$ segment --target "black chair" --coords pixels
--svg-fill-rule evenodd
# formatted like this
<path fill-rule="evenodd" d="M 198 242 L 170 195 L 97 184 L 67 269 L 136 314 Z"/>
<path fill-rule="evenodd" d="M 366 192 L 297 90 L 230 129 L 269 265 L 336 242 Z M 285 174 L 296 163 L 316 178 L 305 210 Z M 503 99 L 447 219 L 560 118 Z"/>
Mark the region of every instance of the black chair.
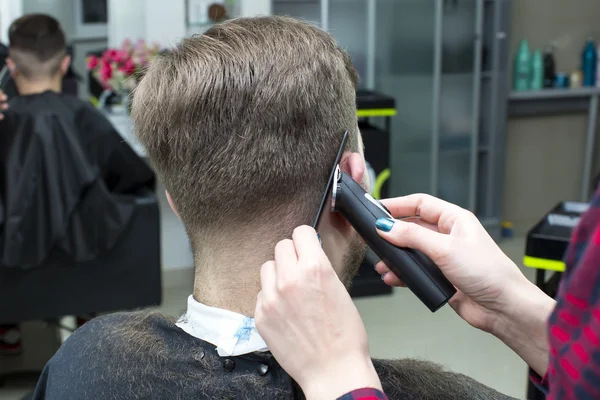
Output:
<path fill-rule="evenodd" d="M 46 265 L 30 269 L 0 268 L 0 324 L 10 324 L 30 320 L 40 320 L 53 321 L 68 315 L 91 315 L 160 305 L 162 299 L 160 249 L 160 224 L 159 205 L 156 195 L 148 190 L 136 198 L 137 206 L 129 226 L 116 246 L 97 260 L 74 265 Z M 0 387 L 4 380 L 11 380 L 16 374 L 0 376 Z"/>

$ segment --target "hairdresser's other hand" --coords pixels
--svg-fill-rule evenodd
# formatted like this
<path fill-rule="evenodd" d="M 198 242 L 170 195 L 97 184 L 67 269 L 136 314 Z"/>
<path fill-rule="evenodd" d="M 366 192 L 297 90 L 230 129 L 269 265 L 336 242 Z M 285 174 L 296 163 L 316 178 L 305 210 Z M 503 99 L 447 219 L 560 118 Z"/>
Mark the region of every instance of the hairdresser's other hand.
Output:
<path fill-rule="evenodd" d="M 3 111 L 7 109 L 8 108 L 8 104 L 7 103 L 8 99 L 5 93 L 1 90 L 0 91 L 0 120 L 4 120 L 4 116 Z"/>
<path fill-rule="evenodd" d="M 414 216 L 421 217 L 406 220 L 378 221 L 378 233 L 396 246 L 418 249 L 430 257 L 458 290 L 449 303 L 460 316 L 473 326 L 494 334 L 516 351 L 537 371 L 545 372 L 544 355 L 546 329 L 546 321 L 555 303 L 525 277 L 509 257 L 504 254 L 474 215 L 465 209 L 428 195 L 419 194 L 382 201 L 395 218 Z M 379 273 L 385 274 L 384 281 L 392 286 L 403 284 L 381 261 L 376 267 Z M 544 346 L 538 350 L 535 361 L 522 351 L 531 351 L 529 340 L 535 336 Z M 509 343 L 514 338 L 528 343 Z"/>
<path fill-rule="evenodd" d="M 346 289 L 337 276 L 322 248 L 315 230 L 305 225 L 295 229 L 291 240 L 284 240 L 278 243 L 275 249 L 275 260 L 265 263 L 261 269 L 262 290 L 258 295 L 255 316 L 257 329 L 279 363 L 301 387 L 308 399 L 334 399 L 352 390 L 367 387 L 381 389 L 381 385 L 370 358 L 366 332 L 359 314 Z"/>

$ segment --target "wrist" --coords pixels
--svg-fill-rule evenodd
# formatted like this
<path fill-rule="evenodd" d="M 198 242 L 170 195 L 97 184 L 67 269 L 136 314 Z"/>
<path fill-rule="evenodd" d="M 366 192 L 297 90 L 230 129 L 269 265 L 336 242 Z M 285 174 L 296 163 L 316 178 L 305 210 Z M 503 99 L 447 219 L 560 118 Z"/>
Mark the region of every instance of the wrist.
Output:
<path fill-rule="evenodd" d="M 503 295 L 503 299 L 497 309 L 488 330 L 488 332 L 498 337 L 505 335 L 505 331 L 509 328 L 513 330 L 531 329 L 531 325 L 537 327 L 542 326 L 545 330 L 547 321 L 555 306 L 556 302 L 530 281 L 523 277 L 523 281 L 518 284 L 514 285 Z"/>
<path fill-rule="evenodd" d="M 488 331 L 502 341 L 514 351 L 533 369 L 542 377 L 545 373 L 547 368 L 549 351 L 548 336 L 548 320 L 555 306 L 556 302 L 531 282 L 525 279 L 523 283 L 515 286 L 507 295 L 504 304 L 495 316 L 493 322 Z"/>
<path fill-rule="evenodd" d="M 307 400 L 331 400 L 336 399 L 356 389 L 369 388 L 377 389 L 382 391 L 381 384 L 370 357 L 361 355 L 362 356 L 351 356 L 340 358 L 314 371 L 315 373 L 304 382 L 298 382 L 302 389 L 305 395 Z"/>

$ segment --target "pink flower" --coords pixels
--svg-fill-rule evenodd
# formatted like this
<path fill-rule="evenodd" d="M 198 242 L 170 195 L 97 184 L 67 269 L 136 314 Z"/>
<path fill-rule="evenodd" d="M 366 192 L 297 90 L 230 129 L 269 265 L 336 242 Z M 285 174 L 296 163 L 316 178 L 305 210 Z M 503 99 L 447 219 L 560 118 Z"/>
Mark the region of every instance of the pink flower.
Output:
<path fill-rule="evenodd" d="M 131 58 L 128 58 L 125 62 L 119 69 L 126 74 L 126 76 L 132 75 L 135 71 L 136 69 L 136 65 Z"/>
<path fill-rule="evenodd" d="M 101 67 L 99 71 L 99 77 L 101 81 L 101 82 L 105 82 L 111 79 L 113 73 L 113 69 L 110 63 L 106 62 L 104 62 Z"/>
<path fill-rule="evenodd" d="M 98 66 L 99 62 L 99 61 L 98 57 L 92 55 L 87 58 L 87 69 L 89 70 L 93 70 Z"/>
<path fill-rule="evenodd" d="M 107 50 L 106 50 L 102 57 L 103 61 L 107 62 L 111 62 L 115 59 L 117 52 L 115 49 L 109 49 Z"/>
<path fill-rule="evenodd" d="M 113 61 L 119 64 L 123 63 L 124 62 L 128 59 L 129 55 L 129 52 L 124 50 L 118 50 L 120 51 L 116 51 L 114 56 Z"/>

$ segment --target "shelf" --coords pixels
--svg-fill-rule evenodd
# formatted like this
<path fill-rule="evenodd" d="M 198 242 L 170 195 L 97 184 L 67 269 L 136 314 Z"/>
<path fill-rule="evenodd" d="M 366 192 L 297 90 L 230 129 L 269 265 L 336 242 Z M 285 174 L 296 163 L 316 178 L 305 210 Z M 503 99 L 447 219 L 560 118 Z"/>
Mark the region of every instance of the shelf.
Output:
<path fill-rule="evenodd" d="M 550 89 L 531 91 L 517 92 L 513 91 L 509 96 L 508 107 L 508 112 L 509 116 L 529 116 L 552 115 L 568 113 L 586 113 L 589 111 L 590 101 L 594 96 L 600 96 L 600 88 L 582 88 L 578 89 Z"/>
<path fill-rule="evenodd" d="M 274 5 L 275 4 L 307 4 L 305 3 L 318 5 L 321 2 L 318 0 L 273 0 Z"/>
<path fill-rule="evenodd" d="M 516 101 L 539 100 L 552 99 L 581 98 L 590 97 L 594 95 L 600 95 L 600 88 L 580 88 L 576 89 L 550 89 L 530 91 L 524 91 L 520 92 L 514 91 L 509 94 L 509 101 Z"/>

